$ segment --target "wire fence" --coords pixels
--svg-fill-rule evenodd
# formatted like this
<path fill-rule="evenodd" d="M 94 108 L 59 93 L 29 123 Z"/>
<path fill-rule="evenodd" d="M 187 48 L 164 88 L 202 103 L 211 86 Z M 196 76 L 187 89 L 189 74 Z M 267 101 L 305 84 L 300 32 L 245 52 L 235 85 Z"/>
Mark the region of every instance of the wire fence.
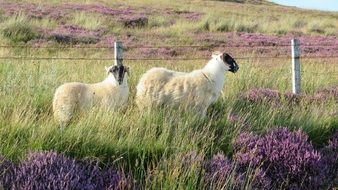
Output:
<path fill-rule="evenodd" d="M 0 60 L 11 60 L 9 59 L 18 60 L 64 60 L 95 61 L 111 61 L 114 59 L 110 58 L 96 58 L 76 57 L 38 57 L 18 56 L 2 56 L 1 58 L 0 56 Z M 187 58 L 183 57 L 179 57 L 175 58 L 130 58 L 122 59 L 120 60 L 129 61 L 177 61 L 181 60 L 185 61 L 202 60 L 207 60 L 211 58 L 207 57 Z M 242 60 L 261 59 L 291 59 L 291 56 L 260 56 L 254 56 L 250 57 L 234 57 L 234 59 Z M 299 58 L 303 59 L 337 59 L 338 57 L 338 56 L 304 56 Z"/>
<path fill-rule="evenodd" d="M 250 44 L 246 44 L 224 45 L 218 44 L 202 45 L 204 44 L 198 45 L 142 45 L 138 44 L 134 45 L 130 45 L 124 46 L 124 49 L 148 48 L 152 49 L 153 48 L 201 48 L 220 47 L 224 48 L 245 47 L 253 48 L 264 47 L 290 47 L 290 44 L 280 44 L 272 42 L 270 44 L 270 42 L 266 44 L 264 42 L 260 43 L 256 43 Z M 109 44 L 105 44 L 103 45 L 73 45 L 51 46 L 29 45 L 0 45 L 0 48 L 20 48 L 41 49 L 107 49 L 114 48 L 114 44 L 108 45 Z M 305 47 L 328 47 L 337 48 L 337 44 L 310 44 L 302 43 L 304 44 L 300 44 L 300 46 Z"/>
<path fill-rule="evenodd" d="M 172 48 L 206 48 L 204 49 L 213 48 L 257 48 L 286 47 L 290 47 L 290 44 L 281 44 L 270 42 L 266 44 L 247 44 L 225 45 L 160 45 L 156 46 L 150 45 L 128 45 L 123 47 L 124 50 L 137 49 L 142 49 L 146 48 L 149 49 Z M 73 45 L 51 46 L 45 46 L 23 45 L 0 45 L 0 48 L 11 49 L 15 49 L 20 48 L 24 50 L 37 49 L 54 49 L 58 50 L 67 49 L 111 49 L 115 47 L 112 45 Z M 68 60 L 99 61 L 112 60 L 112 58 L 99 58 L 77 57 L 45 57 L 23 56 L 0 56 L 0 60 L 6 60 L 10 59 L 19 60 Z M 308 44 L 304 43 L 299 45 L 302 47 L 324 47 L 328 48 L 337 49 L 337 53 L 333 55 L 324 55 L 326 56 L 318 55 L 308 55 L 300 57 L 303 59 L 338 59 L 338 49 L 337 44 Z M 174 57 L 158 58 L 154 57 L 142 58 L 130 58 L 122 59 L 127 61 L 130 60 L 136 61 L 137 60 L 147 61 L 184 60 L 206 60 L 210 57 L 188 57 L 176 56 Z M 235 59 L 247 60 L 252 59 L 289 59 L 292 57 L 290 56 L 246 56 L 244 57 L 235 57 Z"/>
<path fill-rule="evenodd" d="M 183 48 L 187 49 L 196 48 L 202 49 L 219 48 L 287 48 L 291 47 L 290 44 L 283 44 L 273 43 L 261 44 L 246 44 L 224 45 L 213 45 L 215 44 L 207 45 L 136 45 L 127 45 L 122 48 L 125 50 L 138 49 L 142 49 L 146 48 L 149 49 L 172 48 Z M 20 45 L 0 45 L 0 48 L 10 49 L 11 50 L 20 48 L 24 50 L 37 49 L 48 49 L 52 50 L 73 49 L 114 49 L 114 44 L 110 45 L 104 44 L 106 45 L 73 45 L 51 46 Z M 106 58 L 71 57 L 47 57 L 25 56 L 0 56 L 0 60 L 29 60 L 33 61 L 38 60 L 64 60 L 77 61 L 111 61 L 114 59 L 110 57 Z M 146 58 L 143 57 L 139 58 L 123 58 L 124 61 L 184 61 L 203 60 L 207 60 L 211 57 L 172 57 L 160 58 L 148 57 Z M 291 56 L 244 56 L 242 57 L 234 57 L 234 59 L 242 60 L 265 59 L 291 59 Z M 299 57 L 302 59 L 338 59 L 338 51 L 336 54 L 323 56 L 319 55 L 308 55 Z M 338 50 L 337 44 L 310 44 L 304 43 L 299 45 L 303 48 L 310 47 L 323 47 Z M 317 76 L 325 74 L 326 75 L 337 75 L 338 77 L 338 72 L 332 71 L 318 72 L 306 71 L 306 73 L 310 73 Z M 289 76 L 289 72 L 284 74 Z M 305 73 L 303 70 L 301 73 Z"/>

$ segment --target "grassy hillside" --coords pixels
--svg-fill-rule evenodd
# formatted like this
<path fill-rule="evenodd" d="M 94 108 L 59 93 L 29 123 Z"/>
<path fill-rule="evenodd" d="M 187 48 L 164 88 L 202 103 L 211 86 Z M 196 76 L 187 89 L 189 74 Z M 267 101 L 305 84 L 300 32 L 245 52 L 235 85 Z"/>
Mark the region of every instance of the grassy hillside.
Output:
<path fill-rule="evenodd" d="M 331 58 L 338 54 L 338 13 L 311 11 L 279 6 L 269 3 L 243 3 L 216 1 L 176 1 L 140 0 L 114 1 L 103 0 L 99 3 L 88 1 L 84 4 L 76 0 L 40 2 L 19 0 L 0 3 L 0 92 L 0 154 L 9 159 L 20 162 L 29 151 L 52 150 L 77 158 L 96 157 L 105 163 L 115 165 L 132 174 L 137 181 L 148 189 L 190 189 L 203 188 L 203 178 L 195 172 L 202 167 L 183 167 L 181 163 L 187 153 L 194 152 L 208 159 L 219 152 L 229 155 L 233 154 L 233 143 L 241 132 L 251 132 L 255 134 L 263 134 L 271 129 L 283 126 L 292 130 L 301 129 L 309 135 L 309 139 L 316 148 L 323 147 L 331 135 L 338 127 L 338 105 L 337 101 L 338 75 L 337 58 Z M 208 119 L 201 121 L 190 113 L 183 113 L 170 110 L 155 110 L 151 113 L 141 114 L 134 103 L 135 87 L 141 75 L 150 68 L 159 66 L 186 72 L 203 67 L 213 50 L 226 51 L 235 57 L 240 69 L 237 74 L 227 73 L 224 89 L 220 98 L 208 111 Z M 53 120 L 51 106 L 54 91 L 60 85 L 68 81 L 97 82 L 105 78 L 104 66 L 112 64 L 113 51 L 112 47 L 115 40 L 121 40 L 125 46 L 124 63 L 132 68 L 129 78 L 130 96 L 127 109 L 116 113 L 109 113 L 95 108 L 88 113 L 79 114 L 67 128 L 60 128 Z M 303 98 L 297 103 L 290 103 L 286 97 L 277 102 L 269 99 L 269 93 L 275 92 L 261 90 L 255 91 L 249 90 L 260 88 L 267 88 L 276 90 L 283 94 L 291 91 L 291 68 L 290 59 L 285 57 L 290 56 L 290 38 L 298 37 L 302 44 L 302 56 L 323 58 L 302 58 L 302 86 Z M 246 98 L 245 93 L 251 93 L 263 99 L 251 101 Z M 94 60 L 72 60 L 63 58 L 85 58 Z M 4 57 L 25 57 L 25 59 L 4 59 Z M 183 58 L 202 58 L 199 60 L 183 60 Z M 249 184 L 241 189 L 251 189 Z M 164 60 L 141 60 L 151 58 Z"/>

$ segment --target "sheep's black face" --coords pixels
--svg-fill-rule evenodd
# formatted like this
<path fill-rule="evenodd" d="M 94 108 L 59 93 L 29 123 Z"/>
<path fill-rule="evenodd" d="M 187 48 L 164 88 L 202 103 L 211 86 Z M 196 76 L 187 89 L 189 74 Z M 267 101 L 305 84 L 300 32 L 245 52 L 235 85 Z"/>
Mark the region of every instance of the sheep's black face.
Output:
<path fill-rule="evenodd" d="M 221 56 L 223 56 L 223 60 L 225 64 L 228 64 L 230 68 L 229 71 L 235 73 L 239 70 L 239 67 L 236 62 L 229 54 L 225 53 Z"/>
<path fill-rule="evenodd" d="M 112 67 L 110 71 L 111 71 L 111 72 L 114 76 L 117 81 L 118 81 L 118 82 L 120 86 L 123 82 L 123 81 L 126 71 L 127 73 L 129 69 L 128 68 L 128 67 L 121 65 L 116 65 Z"/>

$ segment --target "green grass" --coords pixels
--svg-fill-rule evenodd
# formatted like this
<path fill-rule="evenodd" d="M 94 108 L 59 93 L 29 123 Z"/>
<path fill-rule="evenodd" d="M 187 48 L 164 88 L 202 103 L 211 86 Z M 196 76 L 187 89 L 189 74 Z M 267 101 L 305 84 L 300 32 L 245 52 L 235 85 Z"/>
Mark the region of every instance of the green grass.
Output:
<path fill-rule="evenodd" d="M 70 81 L 97 82 L 105 78 L 104 66 L 112 63 L 101 61 L 24 61 L 2 60 L 0 66 L 0 100 L 0 140 L 2 144 L 0 148 L 0 153 L 8 158 L 18 161 L 22 159 L 29 151 L 54 150 L 76 158 L 96 157 L 107 163 L 114 164 L 124 168 L 133 174 L 136 179 L 145 181 L 146 187 L 152 189 L 163 188 L 170 189 L 174 187 L 195 189 L 202 183 L 194 170 L 200 170 L 202 166 L 197 163 L 196 168 L 185 168 L 179 164 L 182 156 L 188 152 L 194 151 L 207 158 L 220 151 L 231 154 L 231 143 L 241 131 L 250 131 L 256 133 L 262 133 L 277 126 L 286 126 L 292 129 L 301 128 L 309 134 L 310 138 L 316 146 L 321 146 L 327 139 L 332 130 L 337 127 L 338 121 L 332 114 L 336 109 L 337 103 L 333 101 L 325 102 L 321 104 L 301 104 L 290 107 L 286 102 L 280 107 L 276 107 L 262 104 L 254 105 L 241 102 L 238 96 L 241 92 L 257 87 L 265 87 L 277 89 L 282 92 L 290 90 L 290 66 L 287 60 L 272 64 L 270 60 L 250 61 L 239 61 L 240 71 L 236 74 L 227 73 L 225 86 L 221 97 L 208 111 L 208 118 L 202 121 L 194 117 L 189 113 L 184 113 L 167 110 L 159 110 L 149 113 L 141 114 L 134 104 L 135 87 L 140 76 L 148 69 L 154 66 L 164 66 L 182 71 L 200 68 L 205 63 L 194 61 L 190 62 L 182 61 L 154 62 L 128 61 L 124 63 L 132 68 L 132 74 L 129 79 L 130 97 L 127 110 L 111 113 L 98 109 L 94 109 L 87 113 L 78 114 L 68 128 L 60 128 L 53 120 L 51 108 L 51 104 L 54 91 L 60 84 Z M 305 72 L 302 78 L 303 90 L 307 93 L 311 93 L 319 88 L 336 84 L 337 78 L 324 74 L 328 70 L 338 71 L 335 65 L 330 63 L 322 64 L 315 61 L 309 62 L 304 61 L 302 68 Z M 229 113 L 237 113 L 244 117 L 253 127 L 245 129 L 238 124 L 230 123 L 227 119 Z M 320 64 L 323 74 L 315 79 L 310 72 L 315 72 Z"/>
<path fill-rule="evenodd" d="M 87 14 L 83 12 L 77 12 L 72 15 L 72 20 L 69 22 L 72 24 L 74 24 L 82 27 L 86 29 L 94 30 L 98 29 L 105 23 L 105 19 L 100 15 L 91 14 L 88 18 L 88 14 Z"/>
<path fill-rule="evenodd" d="M 31 23 L 27 17 L 24 15 L 20 14 L 13 17 L 12 17 L 3 23 L 2 24 L 2 28 L 1 32 L 3 36 L 4 37 L 10 40 L 11 42 L 16 43 L 23 42 L 27 42 L 31 40 L 37 39 L 39 35 L 36 31 L 36 27 L 33 25 Z"/>

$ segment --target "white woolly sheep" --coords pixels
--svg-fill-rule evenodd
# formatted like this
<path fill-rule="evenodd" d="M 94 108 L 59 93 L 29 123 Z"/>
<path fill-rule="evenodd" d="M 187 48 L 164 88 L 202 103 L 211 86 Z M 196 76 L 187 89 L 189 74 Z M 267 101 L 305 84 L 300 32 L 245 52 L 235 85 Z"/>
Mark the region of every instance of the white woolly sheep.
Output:
<path fill-rule="evenodd" d="M 147 71 L 141 78 L 137 86 L 136 103 L 140 110 L 149 109 L 155 107 L 165 106 L 168 107 L 179 107 L 188 110 L 193 110 L 202 117 L 205 117 L 207 108 L 218 99 L 222 90 L 224 83 L 224 75 L 225 71 L 230 71 L 234 73 L 240 68 L 232 57 L 226 53 L 214 52 L 210 61 L 202 69 L 193 71 L 189 73 L 179 72 L 174 71 L 163 68 L 153 68 Z"/>
<path fill-rule="evenodd" d="M 129 91 L 127 81 L 127 77 L 125 77 L 125 72 L 129 73 L 129 68 L 121 65 L 122 66 L 111 66 L 106 69 L 108 76 L 106 79 L 101 82 L 93 84 L 88 84 L 76 82 L 68 83 L 64 84 L 57 88 L 53 100 L 53 111 L 55 120 L 63 126 L 68 125 L 71 119 L 76 111 L 82 111 L 87 110 L 93 106 L 102 107 L 108 109 L 112 109 L 121 107 L 125 105 L 128 99 Z"/>

